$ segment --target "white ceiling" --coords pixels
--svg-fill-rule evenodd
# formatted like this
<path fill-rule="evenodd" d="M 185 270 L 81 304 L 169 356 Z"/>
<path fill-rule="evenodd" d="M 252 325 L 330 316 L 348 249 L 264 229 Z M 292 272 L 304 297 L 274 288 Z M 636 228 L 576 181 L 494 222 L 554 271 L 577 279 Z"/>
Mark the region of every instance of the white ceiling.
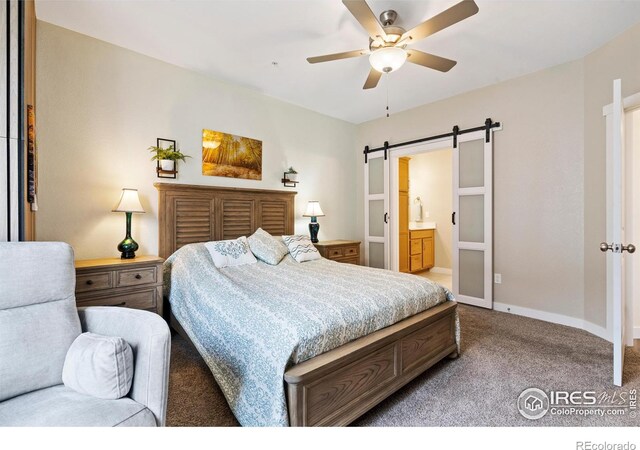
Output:
<path fill-rule="evenodd" d="M 367 48 L 368 36 L 339 0 L 198 0 L 136 0 L 102 1 L 36 0 L 36 12 L 39 19 L 190 69 L 255 89 L 267 95 L 354 123 L 358 123 L 384 116 L 388 86 L 391 113 L 404 110 L 582 57 L 614 37 L 640 20 L 640 1 L 598 0 L 476 0 L 480 10 L 476 15 L 417 43 L 412 47 L 459 61 L 458 65 L 445 74 L 411 64 L 383 79 L 376 90 L 362 91 L 369 68 L 367 57 L 311 65 L 306 62 L 305 57 Z M 414 1 L 370 0 L 369 4 L 376 15 L 386 9 L 395 9 L 399 14 L 398 24 L 408 29 L 455 4 L 458 0 L 418 0 Z"/>

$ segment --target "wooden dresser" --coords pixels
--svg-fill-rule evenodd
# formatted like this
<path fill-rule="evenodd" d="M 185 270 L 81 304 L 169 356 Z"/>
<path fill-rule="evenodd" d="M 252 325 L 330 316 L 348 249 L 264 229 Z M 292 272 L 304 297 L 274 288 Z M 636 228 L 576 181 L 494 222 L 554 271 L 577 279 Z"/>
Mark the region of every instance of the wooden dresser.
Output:
<path fill-rule="evenodd" d="M 416 272 L 426 270 L 432 268 L 435 262 L 434 243 L 435 230 L 431 229 L 427 229 L 423 230 L 409 230 L 410 254 L 410 272 Z"/>
<path fill-rule="evenodd" d="M 321 241 L 313 245 L 315 246 L 323 257 L 339 262 L 354 264 L 359 265 L 360 263 L 360 241 L 344 240 L 332 240 L 330 241 Z"/>
<path fill-rule="evenodd" d="M 138 256 L 133 259 L 125 260 L 118 258 L 113 258 L 75 261 L 76 273 L 76 302 L 78 306 L 117 306 L 148 310 L 162 315 L 163 302 L 162 289 L 162 267 L 163 259 L 155 256 Z"/>

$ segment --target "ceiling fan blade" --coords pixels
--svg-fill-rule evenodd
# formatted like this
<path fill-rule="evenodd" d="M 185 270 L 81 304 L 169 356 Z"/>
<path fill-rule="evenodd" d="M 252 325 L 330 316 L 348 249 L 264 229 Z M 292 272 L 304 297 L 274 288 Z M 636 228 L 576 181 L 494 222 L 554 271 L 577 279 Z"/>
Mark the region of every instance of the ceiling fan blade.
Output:
<path fill-rule="evenodd" d="M 407 61 L 412 63 L 443 72 L 447 72 L 453 68 L 458 62 L 451 60 L 445 58 L 411 49 L 407 51 Z"/>
<path fill-rule="evenodd" d="M 372 68 L 371 68 L 370 72 L 365 83 L 363 87 L 363 89 L 371 89 L 376 87 L 382 75 L 382 73 Z"/>
<path fill-rule="evenodd" d="M 371 38 L 375 40 L 377 36 L 383 37 L 387 36 L 384 30 L 365 0 L 343 0 L 343 3 L 361 25 L 367 32 Z"/>
<path fill-rule="evenodd" d="M 320 56 L 312 57 L 307 58 L 307 61 L 312 64 L 331 61 L 361 56 L 369 54 L 369 50 L 359 50 L 353 51 L 339 53 Z"/>
<path fill-rule="evenodd" d="M 401 37 L 401 40 L 409 37 L 414 41 L 427 37 L 436 33 L 477 13 L 479 9 L 474 0 L 465 0 L 437 15 L 408 31 Z"/>

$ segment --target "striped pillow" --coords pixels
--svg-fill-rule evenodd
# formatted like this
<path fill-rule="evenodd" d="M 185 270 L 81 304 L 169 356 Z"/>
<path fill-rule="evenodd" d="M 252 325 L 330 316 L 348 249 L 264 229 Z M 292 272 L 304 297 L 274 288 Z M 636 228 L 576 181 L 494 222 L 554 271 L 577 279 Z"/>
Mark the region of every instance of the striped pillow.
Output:
<path fill-rule="evenodd" d="M 287 245 L 289 252 L 296 261 L 300 263 L 313 260 L 320 259 L 321 255 L 312 243 L 309 237 L 304 235 L 293 235 L 291 236 L 282 236 L 283 241 Z"/>

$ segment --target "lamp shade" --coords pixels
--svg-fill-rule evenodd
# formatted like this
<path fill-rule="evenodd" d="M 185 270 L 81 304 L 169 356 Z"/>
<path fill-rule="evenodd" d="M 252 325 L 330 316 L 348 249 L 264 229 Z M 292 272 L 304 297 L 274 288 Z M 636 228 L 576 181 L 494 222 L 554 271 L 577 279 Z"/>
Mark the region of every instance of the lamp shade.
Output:
<path fill-rule="evenodd" d="M 124 188 L 119 202 L 116 207 L 111 211 L 116 212 L 122 212 L 141 213 L 145 212 L 140 202 L 137 189 Z"/>
<path fill-rule="evenodd" d="M 373 68 L 378 71 L 384 73 L 392 72 L 400 68 L 405 62 L 407 58 L 407 53 L 404 49 L 396 47 L 383 47 L 372 52 L 369 58 L 370 63 Z"/>
<path fill-rule="evenodd" d="M 307 207 L 306 211 L 303 217 L 314 217 L 325 216 L 325 215 L 322 210 L 318 201 L 309 201 Z"/>

